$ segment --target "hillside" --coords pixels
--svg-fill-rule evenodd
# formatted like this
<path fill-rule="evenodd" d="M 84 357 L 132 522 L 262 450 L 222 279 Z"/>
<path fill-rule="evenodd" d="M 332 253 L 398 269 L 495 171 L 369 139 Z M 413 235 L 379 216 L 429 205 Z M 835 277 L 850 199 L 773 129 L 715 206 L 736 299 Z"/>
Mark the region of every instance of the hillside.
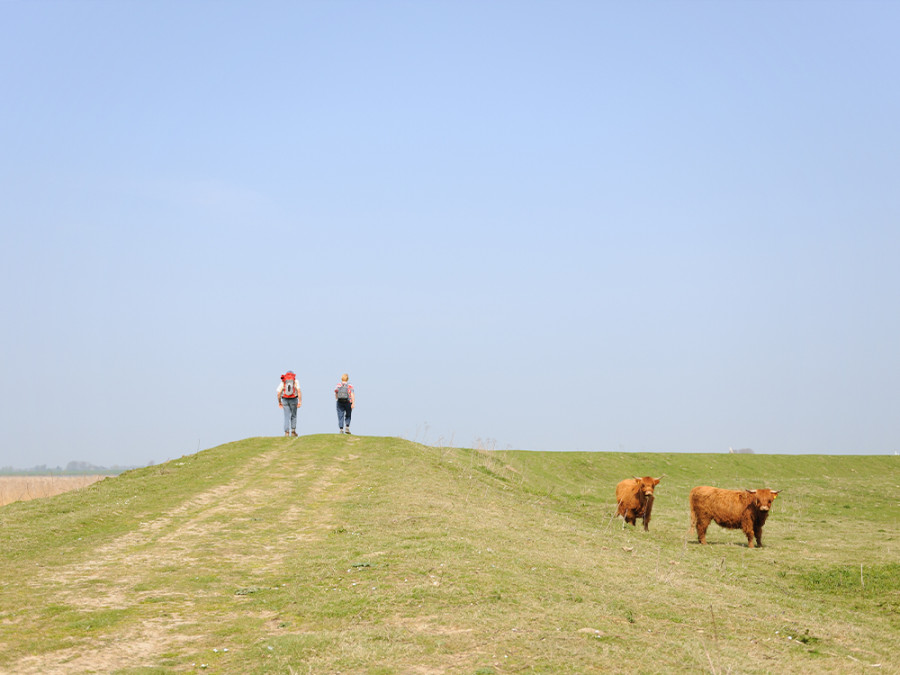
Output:
<path fill-rule="evenodd" d="M 829 672 L 900 672 L 894 646 L 900 625 L 900 518 L 898 457 L 874 457 L 493 452 L 427 447 L 396 439 L 320 435 L 295 439 L 256 437 L 101 481 L 80 491 L 0 508 L 0 672 L 31 673 L 101 672 L 342 673 Z M 711 527 L 705 548 L 688 531 L 687 491 L 696 485 L 782 488 L 765 529 L 765 548 L 749 550 L 741 532 Z M 612 520 L 614 486 L 622 477 L 663 473 L 649 533 Z"/>

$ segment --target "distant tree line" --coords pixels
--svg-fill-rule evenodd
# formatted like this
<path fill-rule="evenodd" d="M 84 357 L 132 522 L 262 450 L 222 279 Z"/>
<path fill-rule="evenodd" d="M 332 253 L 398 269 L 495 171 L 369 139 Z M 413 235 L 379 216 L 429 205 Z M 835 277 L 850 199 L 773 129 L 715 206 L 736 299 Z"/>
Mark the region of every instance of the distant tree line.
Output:
<path fill-rule="evenodd" d="M 44 464 L 25 469 L 18 469 L 8 466 L 0 468 L 0 474 L 7 475 L 91 475 L 97 474 L 116 475 L 138 467 L 134 466 L 124 466 L 114 465 L 110 467 L 100 466 L 85 461 L 70 461 L 64 469 L 60 466 L 50 467 Z M 152 460 L 148 465 L 153 465 Z"/>

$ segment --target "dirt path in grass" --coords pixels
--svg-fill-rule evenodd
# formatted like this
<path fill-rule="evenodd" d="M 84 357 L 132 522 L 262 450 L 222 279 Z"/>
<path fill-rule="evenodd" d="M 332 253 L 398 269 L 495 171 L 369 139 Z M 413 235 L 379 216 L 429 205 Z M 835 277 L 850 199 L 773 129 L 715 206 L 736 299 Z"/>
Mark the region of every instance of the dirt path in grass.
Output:
<path fill-rule="evenodd" d="M 250 460 L 236 479 L 197 494 L 154 519 L 95 549 L 90 558 L 46 568 L 30 582 L 45 605 L 64 606 L 89 615 L 111 611 L 134 612 L 136 617 L 146 616 L 148 603 L 154 603 L 165 616 L 146 620 L 121 622 L 108 632 L 98 629 L 96 635 L 67 648 L 21 659 L 12 669 L 17 673 L 108 672 L 123 668 L 158 665 L 160 654 L 179 654 L 206 637 L 193 620 L 193 611 L 202 591 L 190 593 L 163 586 L 167 575 L 175 575 L 183 584 L 185 568 L 210 574 L 221 568 L 246 578 L 246 586 L 254 586 L 254 580 L 278 570 L 299 545 L 325 536 L 334 526 L 333 508 L 351 487 L 339 479 L 346 463 L 357 458 L 351 454 L 329 460 L 292 458 L 290 475 L 285 475 L 285 452 L 279 448 Z M 270 513 L 271 522 L 254 517 L 253 513 Z"/>

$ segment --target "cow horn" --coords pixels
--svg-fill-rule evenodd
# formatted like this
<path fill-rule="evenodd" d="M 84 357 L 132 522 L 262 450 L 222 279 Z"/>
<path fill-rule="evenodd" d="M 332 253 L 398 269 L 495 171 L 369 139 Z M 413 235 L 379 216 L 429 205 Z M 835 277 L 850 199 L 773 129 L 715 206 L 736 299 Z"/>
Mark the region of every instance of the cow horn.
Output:
<path fill-rule="evenodd" d="M 637 476 L 633 476 L 634 479 L 639 481 L 642 480 L 638 477 Z"/>
<path fill-rule="evenodd" d="M 754 494 L 758 491 L 755 489 L 751 490 L 747 490 L 745 491 L 749 492 L 753 494 Z"/>

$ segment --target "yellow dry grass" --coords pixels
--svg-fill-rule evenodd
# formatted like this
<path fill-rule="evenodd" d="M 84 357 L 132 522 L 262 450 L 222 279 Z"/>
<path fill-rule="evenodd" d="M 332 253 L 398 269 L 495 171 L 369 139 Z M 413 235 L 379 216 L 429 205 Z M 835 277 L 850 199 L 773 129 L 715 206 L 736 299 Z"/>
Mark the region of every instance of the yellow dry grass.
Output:
<path fill-rule="evenodd" d="M 0 476 L 0 507 L 13 502 L 48 497 L 84 487 L 108 477 L 104 475 L 84 475 L 66 476 L 36 475 L 34 476 Z"/>

